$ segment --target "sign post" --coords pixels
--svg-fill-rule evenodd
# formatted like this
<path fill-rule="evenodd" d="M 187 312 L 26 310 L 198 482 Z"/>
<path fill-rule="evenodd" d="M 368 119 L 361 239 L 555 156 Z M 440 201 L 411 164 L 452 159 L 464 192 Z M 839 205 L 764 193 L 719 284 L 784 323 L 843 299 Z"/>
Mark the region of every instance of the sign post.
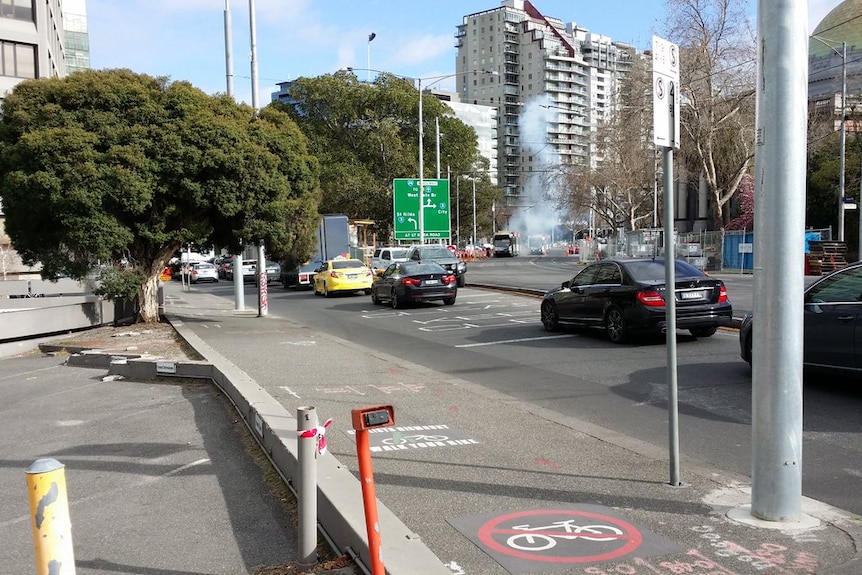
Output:
<path fill-rule="evenodd" d="M 652 40 L 653 70 L 654 144 L 663 148 L 664 191 L 665 289 L 668 402 L 670 485 L 680 486 L 677 366 L 676 329 L 674 213 L 673 150 L 679 148 L 679 50 L 677 45 L 653 35 Z"/>
<path fill-rule="evenodd" d="M 449 240 L 451 235 L 449 179 L 423 179 L 421 183 L 423 188 L 420 194 L 420 179 L 394 179 L 393 184 L 393 210 L 394 236 L 396 240 L 423 240 L 427 238 L 442 240 Z M 424 205 L 420 214 L 420 196 Z"/>

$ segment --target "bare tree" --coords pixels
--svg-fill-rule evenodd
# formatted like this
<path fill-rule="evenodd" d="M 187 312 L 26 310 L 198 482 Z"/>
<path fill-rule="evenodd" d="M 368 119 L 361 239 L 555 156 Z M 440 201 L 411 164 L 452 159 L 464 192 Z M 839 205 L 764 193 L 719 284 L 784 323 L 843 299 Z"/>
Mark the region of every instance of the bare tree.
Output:
<path fill-rule="evenodd" d="M 746 0 L 666 0 L 667 14 L 666 37 L 680 46 L 681 120 L 681 156 L 693 178 L 704 180 L 711 200 L 712 218 L 715 228 L 723 227 L 729 220 L 727 205 L 736 192 L 753 159 L 756 44 L 753 29 L 748 16 L 749 6 Z"/>
<path fill-rule="evenodd" d="M 566 207 L 574 214 L 592 211 L 596 218 L 611 228 L 624 227 L 629 230 L 641 228 L 652 222 L 655 175 L 655 158 L 652 136 L 651 81 L 645 58 L 635 58 L 633 66 L 621 83 L 615 107 L 607 122 L 600 125 L 594 134 L 596 162 L 593 168 L 588 165 L 569 166 L 567 173 L 567 186 Z"/>

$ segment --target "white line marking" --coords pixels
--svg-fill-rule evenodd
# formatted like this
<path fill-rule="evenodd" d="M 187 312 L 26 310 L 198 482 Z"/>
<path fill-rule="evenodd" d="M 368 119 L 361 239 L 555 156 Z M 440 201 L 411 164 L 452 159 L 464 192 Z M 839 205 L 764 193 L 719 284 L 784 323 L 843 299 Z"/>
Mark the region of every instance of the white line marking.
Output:
<path fill-rule="evenodd" d="M 464 348 L 481 347 L 501 344 L 516 343 L 534 341 L 568 338 L 577 337 L 572 334 L 566 334 L 564 335 L 549 336 L 529 338 L 522 338 L 479 343 L 456 345 L 455 348 Z"/>

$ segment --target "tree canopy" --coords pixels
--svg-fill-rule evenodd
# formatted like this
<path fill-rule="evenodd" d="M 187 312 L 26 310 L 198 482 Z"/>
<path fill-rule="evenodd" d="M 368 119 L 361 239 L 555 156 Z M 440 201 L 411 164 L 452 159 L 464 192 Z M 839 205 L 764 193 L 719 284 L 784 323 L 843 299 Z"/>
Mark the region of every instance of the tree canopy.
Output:
<path fill-rule="evenodd" d="M 414 178 L 418 176 L 419 94 L 412 81 L 381 72 L 372 83 L 359 81 L 352 71 L 340 71 L 330 75 L 300 78 L 293 82 L 289 92 L 294 105 L 285 107 L 308 139 L 310 149 L 320 160 L 322 197 L 319 211 L 345 213 L 352 218 L 375 220 L 379 237 L 388 238 L 392 229 L 392 181 L 396 178 Z M 441 177 L 446 178 L 447 166 L 454 174 L 481 173 L 476 134 L 472 128 L 462 123 L 446 105 L 428 93 L 423 93 L 424 152 L 424 177 L 436 177 L 435 117 L 439 120 L 440 134 Z M 480 194 L 486 211 L 491 206 L 486 194 Z"/>
<path fill-rule="evenodd" d="M 156 291 L 159 272 L 182 244 L 207 240 L 238 254 L 242 241 L 263 241 L 275 258 L 307 243 L 316 224 L 319 195 L 317 160 L 308 153 L 306 139 L 284 112 L 269 107 L 259 113 L 227 96 L 209 96 L 186 82 L 174 82 L 125 70 L 81 71 L 62 79 L 44 79 L 21 82 L 3 101 L 0 123 L 0 191 L 7 219 L 7 231 L 23 260 L 31 265 L 41 261 L 43 278 L 66 274 L 79 279 L 91 273 L 96 265 L 122 262 L 141 279 L 137 295 L 141 321 L 158 321 Z"/>

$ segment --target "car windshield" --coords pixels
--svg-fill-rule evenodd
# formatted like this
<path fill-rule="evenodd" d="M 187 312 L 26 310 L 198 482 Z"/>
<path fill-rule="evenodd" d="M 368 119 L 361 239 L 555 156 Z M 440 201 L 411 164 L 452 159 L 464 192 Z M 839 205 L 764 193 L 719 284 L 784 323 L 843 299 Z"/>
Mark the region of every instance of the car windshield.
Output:
<path fill-rule="evenodd" d="M 202 264 L 198 264 L 194 267 L 199 270 L 204 269 L 214 269 L 214 264 L 204 263 Z"/>
<path fill-rule="evenodd" d="M 438 247 L 424 247 L 419 250 L 420 258 L 424 259 L 431 258 L 450 258 L 454 257 L 451 251 L 445 247 L 442 246 Z"/>
<path fill-rule="evenodd" d="M 362 262 L 358 260 L 349 259 L 347 260 L 337 260 L 332 262 L 332 269 L 341 269 L 360 268 L 364 266 Z"/>
<path fill-rule="evenodd" d="M 409 250 L 408 248 L 392 248 L 391 251 L 391 256 L 393 259 L 398 258 L 406 258 Z"/>
<path fill-rule="evenodd" d="M 432 274 L 439 274 L 448 273 L 439 265 L 432 262 L 426 263 L 403 263 L 401 266 L 402 273 L 405 275 Z"/>
<path fill-rule="evenodd" d="M 641 261 L 632 261 L 625 264 L 626 269 L 635 281 L 642 282 L 663 282 L 665 279 L 664 259 L 645 259 Z M 676 260 L 675 265 L 675 278 L 690 277 L 703 277 L 704 275 L 700 270 L 683 261 Z"/>

